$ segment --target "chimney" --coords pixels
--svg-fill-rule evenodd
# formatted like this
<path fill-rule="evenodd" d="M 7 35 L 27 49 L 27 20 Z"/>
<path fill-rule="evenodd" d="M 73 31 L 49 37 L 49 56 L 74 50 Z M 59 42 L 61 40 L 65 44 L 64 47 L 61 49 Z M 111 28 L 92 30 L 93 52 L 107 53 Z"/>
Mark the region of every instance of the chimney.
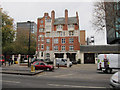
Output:
<path fill-rule="evenodd" d="M 44 13 L 44 16 L 48 16 L 48 13 Z"/>
<path fill-rule="evenodd" d="M 53 9 L 51 13 L 52 25 L 52 30 L 54 30 L 54 26 L 55 16 L 55 11 Z"/>
<path fill-rule="evenodd" d="M 79 19 L 78 12 L 76 12 L 76 15 L 78 27 L 79 29 Z"/>
<path fill-rule="evenodd" d="M 68 11 L 69 10 L 65 9 L 65 22 L 66 26 L 68 22 Z"/>

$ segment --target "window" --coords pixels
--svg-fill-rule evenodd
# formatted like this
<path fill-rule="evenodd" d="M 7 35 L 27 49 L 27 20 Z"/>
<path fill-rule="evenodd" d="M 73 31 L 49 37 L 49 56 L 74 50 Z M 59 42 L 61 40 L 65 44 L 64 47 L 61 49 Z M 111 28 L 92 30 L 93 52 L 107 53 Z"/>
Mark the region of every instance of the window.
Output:
<path fill-rule="evenodd" d="M 43 57 L 43 52 L 41 52 L 41 57 Z"/>
<path fill-rule="evenodd" d="M 63 52 L 65 50 L 65 46 L 62 46 L 61 49 Z"/>
<path fill-rule="evenodd" d="M 41 49 L 44 49 L 44 45 L 42 43 L 41 45 Z"/>
<path fill-rule="evenodd" d="M 44 35 L 41 35 L 42 39 L 41 37 L 42 41 L 44 41 Z"/>
<path fill-rule="evenodd" d="M 62 25 L 58 25 L 57 28 L 58 29 L 63 29 L 63 26 Z"/>
<path fill-rule="evenodd" d="M 57 38 L 55 39 L 54 40 L 54 44 L 58 44 L 58 38 Z"/>
<path fill-rule="evenodd" d="M 48 38 L 50 35 L 50 33 L 47 32 L 46 35 Z"/>
<path fill-rule="evenodd" d="M 73 38 L 69 38 L 69 43 L 73 43 L 74 42 Z"/>
<path fill-rule="evenodd" d="M 40 44 L 38 44 L 38 51 L 40 48 Z"/>
<path fill-rule="evenodd" d="M 43 24 L 43 20 L 41 20 L 42 25 Z"/>
<path fill-rule="evenodd" d="M 62 38 L 62 44 L 65 44 L 65 38 Z"/>
<path fill-rule="evenodd" d="M 43 27 L 43 25 L 40 25 L 40 27 Z"/>
<path fill-rule="evenodd" d="M 73 36 L 74 34 L 73 30 L 72 32 L 71 30 L 69 33 L 69 36 Z"/>
<path fill-rule="evenodd" d="M 65 32 L 64 30 L 62 35 L 65 36 Z"/>
<path fill-rule="evenodd" d="M 39 62 L 36 62 L 35 65 L 39 65 Z"/>
<path fill-rule="evenodd" d="M 44 63 L 40 63 L 40 65 L 46 65 Z"/>
<path fill-rule="evenodd" d="M 62 36 L 62 32 L 59 32 L 59 36 Z"/>
<path fill-rule="evenodd" d="M 44 28 L 39 28 L 39 32 L 44 32 Z"/>
<path fill-rule="evenodd" d="M 69 50 L 73 50 L 75 48 L 73 46 L 69 46 Z"/>
<path fill-rule="evenodd" d="M 58 50 L 58 46 L 54 46 L 54 50 L 57 51 Z"/>
<path fill-rule="evenodd" d="M 46 43 L 50 43 L 50 39 L 46 39 Z"/>
<path fill-rule="evenodd" d="M 51 48 L 48 46 L 46 46 L 46 50 L 49 50 Z"/>
<path fill-rule="evenodd" d="M 74 28 L 74 25 L 70 24 L 72 25 L 68 25 L 68 28 Z"/>
<path fill-rule="evenodd" d="M 38 41 L 40 41 L 40 34 L 38 37 Z"/>
<path fill-rule="evenodd" d="M 49 58 L 50 56 L 50 54 L 48 53 L 46 53 L 46 57 Z"/>

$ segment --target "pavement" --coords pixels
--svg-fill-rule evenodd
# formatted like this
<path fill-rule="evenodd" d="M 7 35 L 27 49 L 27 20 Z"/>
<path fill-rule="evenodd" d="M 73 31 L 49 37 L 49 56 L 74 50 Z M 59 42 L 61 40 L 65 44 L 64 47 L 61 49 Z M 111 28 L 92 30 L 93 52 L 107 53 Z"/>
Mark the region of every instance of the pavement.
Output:
<path fill-rule="evenodd" d="M 15 64 L 11 65 L 10 66 L 8 65 L 4 66 L 6 65 L 2 65 L 2 67 L 0 67 L 0 73 L 8 74 L 12 74 L 23 75 L 35 75 L 43 72 L 45 70 L 35 70 L 35 72 L 31 72 L 31 67 L 23 66 L 21 66 L 17 64 Z"/>

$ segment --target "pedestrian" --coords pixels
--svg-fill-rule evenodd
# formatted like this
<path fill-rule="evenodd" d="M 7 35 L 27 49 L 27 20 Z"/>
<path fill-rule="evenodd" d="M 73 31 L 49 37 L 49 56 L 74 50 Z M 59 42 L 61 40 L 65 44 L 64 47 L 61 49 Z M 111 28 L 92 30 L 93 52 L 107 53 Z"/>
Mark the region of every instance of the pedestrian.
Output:
<path fill-rule="evenodd" d="M 10 67 L 11 60 L 9 58 L 8 63 L 9 61 L 9 65 Z"/>
<path fill-rule="evenodd" d="M 58 69 L 59 67 L 59 62 L 58 64 Z"/>

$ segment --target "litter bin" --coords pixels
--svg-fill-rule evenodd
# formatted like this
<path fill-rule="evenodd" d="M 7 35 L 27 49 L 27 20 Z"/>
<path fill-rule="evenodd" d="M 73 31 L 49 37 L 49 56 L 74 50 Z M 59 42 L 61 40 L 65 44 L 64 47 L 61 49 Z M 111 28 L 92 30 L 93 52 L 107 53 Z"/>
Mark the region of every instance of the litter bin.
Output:
<path fill-rule="evenodd" d="M 35 72 L 35 65 L 32 64 L 31 67 L 31 72 Z"/>

